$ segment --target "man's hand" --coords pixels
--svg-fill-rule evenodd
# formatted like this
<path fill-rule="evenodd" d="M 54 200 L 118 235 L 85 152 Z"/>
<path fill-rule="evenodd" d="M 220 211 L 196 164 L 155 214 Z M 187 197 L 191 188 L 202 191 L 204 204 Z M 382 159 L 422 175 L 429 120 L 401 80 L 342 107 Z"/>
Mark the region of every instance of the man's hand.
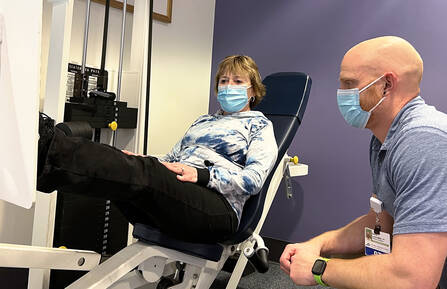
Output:
<path fill-rule="evenodd" d="M 316 285 L 316 283 L 311 272 L 312 267 L 316 259 L 319 258 L 321 250 L 321 245 L 317 242 L 311 240 L 305 243 L 301 243 L 291 244 L 287 245 L 283 253 L 280 258 L 280 266 L 283 271 L 288 274 L 294 283 L 300 285 Z"/>
<path fill-rule="evenodd" d="M 198 176 L 197 169 L 193 167 L 180 163 L 176 163 L 160 162 L 164 165 L 171 171 L 177 174 L 177 179 L 184 182 L 189 182 L 196 183 L 198 179 Z"/>

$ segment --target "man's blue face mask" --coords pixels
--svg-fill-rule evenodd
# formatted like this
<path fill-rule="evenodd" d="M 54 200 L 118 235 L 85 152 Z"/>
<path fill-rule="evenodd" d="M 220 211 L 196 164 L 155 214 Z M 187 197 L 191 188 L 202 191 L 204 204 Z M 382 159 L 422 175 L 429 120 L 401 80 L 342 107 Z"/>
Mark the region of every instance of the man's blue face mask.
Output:
<path fill-rule="evenodd" d="M 339 109 L 342 115 L 348 124 L 354 127 L 361 128 L 365 128 L 373 110 L 381 104 L 385 97 L 382 97 L 380 101 L 372 108 L 368 111 L 364 111 L 361 107 L 359 97 L 361 93 L 381 79 L 385 75 L 383 75 L 378 78 L 360 90 L 359 88 L 347 89 L 337 89 L 337 101 Z"/>
<path fill-rule="evenodd" d="M 217 99 L 221 106 L 224 111 L 231 113 L 238 112 L 242 110 L 248 102 L 247 90 L 252 86 L 238 85 L 226 85 L 224 86 L 218 86 L 218 92 Z"/>

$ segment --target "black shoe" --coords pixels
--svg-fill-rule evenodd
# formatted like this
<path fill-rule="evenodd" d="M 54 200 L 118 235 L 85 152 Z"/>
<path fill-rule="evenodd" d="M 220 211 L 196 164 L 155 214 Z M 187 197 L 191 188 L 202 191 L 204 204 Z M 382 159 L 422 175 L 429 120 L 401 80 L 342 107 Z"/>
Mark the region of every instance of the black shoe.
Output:
<path fill-rule="evenodd" d="M 39 130 L 38 153 L 38 168 L 37 172 L 38 176 L 42 173 L 51 141 L 54 135 L 54 125 L 55 121 L 47 115 L 39 112 Z"/>
<path fill-rule="evenodd" d="M 55 129 L 61 132 L 66 136 L 71 137 L 80 137 L 85 138 L 91 140 L 93 135 L 92 131 L 92 127 L 86 122 L 70 122 L 60 123 L 55 126 L 55 121 L 47 115 L 43 113 L 39 113 L 39 131 L 38 154 L 38 165 L 37 176 L 39 177 L 43 171 L 44 166 L 47 158 L 48 152 L 50 145 L 55 133 Z"/>

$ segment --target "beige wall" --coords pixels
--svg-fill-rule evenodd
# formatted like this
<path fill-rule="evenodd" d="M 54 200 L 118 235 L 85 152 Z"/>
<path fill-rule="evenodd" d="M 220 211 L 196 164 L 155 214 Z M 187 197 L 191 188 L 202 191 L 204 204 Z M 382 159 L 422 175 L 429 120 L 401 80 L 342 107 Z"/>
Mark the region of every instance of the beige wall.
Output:
<path fill-rule="evenodd" d="M 174 1 L 173 8 L 172 23 L 168 24 L 154 21 L 153 33 L 151 87 L 149 117 L 149 131 L 148 150 L 149 154 L 165 154 L 184 134 L 192 122 L 199 116 L 208 113 L 210 76 L 211 70 L 215 0 L 184 0 Z"/>

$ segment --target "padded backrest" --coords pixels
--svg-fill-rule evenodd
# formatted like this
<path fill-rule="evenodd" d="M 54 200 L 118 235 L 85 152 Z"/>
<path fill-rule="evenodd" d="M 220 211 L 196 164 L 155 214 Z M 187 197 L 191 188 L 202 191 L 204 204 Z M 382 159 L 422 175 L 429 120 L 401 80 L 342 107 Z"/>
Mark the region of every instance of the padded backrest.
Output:
<path fill-rule="evenodd" d="M 278 158 L 271 172 L 267 178 L 259 194 L 251 197 L 245 204 L 238 231 L 225 243 L 232 244 L 240 243 L 250 237 L 257 225 L 262 214 L 265 199 L 268 188 L 273 175 L 277 167 L 280 163 L 300 125 L 306 108 L 312 82 L 310 77 L 304 73 L 294 72 L 282 72 L 272 74 L 266 77 L 263 82 L 267 90 L 266 95 L 261 103 L 253 109 L 263 112 L 265 116 L 273 122 L 275 136 L 278 147 Z"/>

